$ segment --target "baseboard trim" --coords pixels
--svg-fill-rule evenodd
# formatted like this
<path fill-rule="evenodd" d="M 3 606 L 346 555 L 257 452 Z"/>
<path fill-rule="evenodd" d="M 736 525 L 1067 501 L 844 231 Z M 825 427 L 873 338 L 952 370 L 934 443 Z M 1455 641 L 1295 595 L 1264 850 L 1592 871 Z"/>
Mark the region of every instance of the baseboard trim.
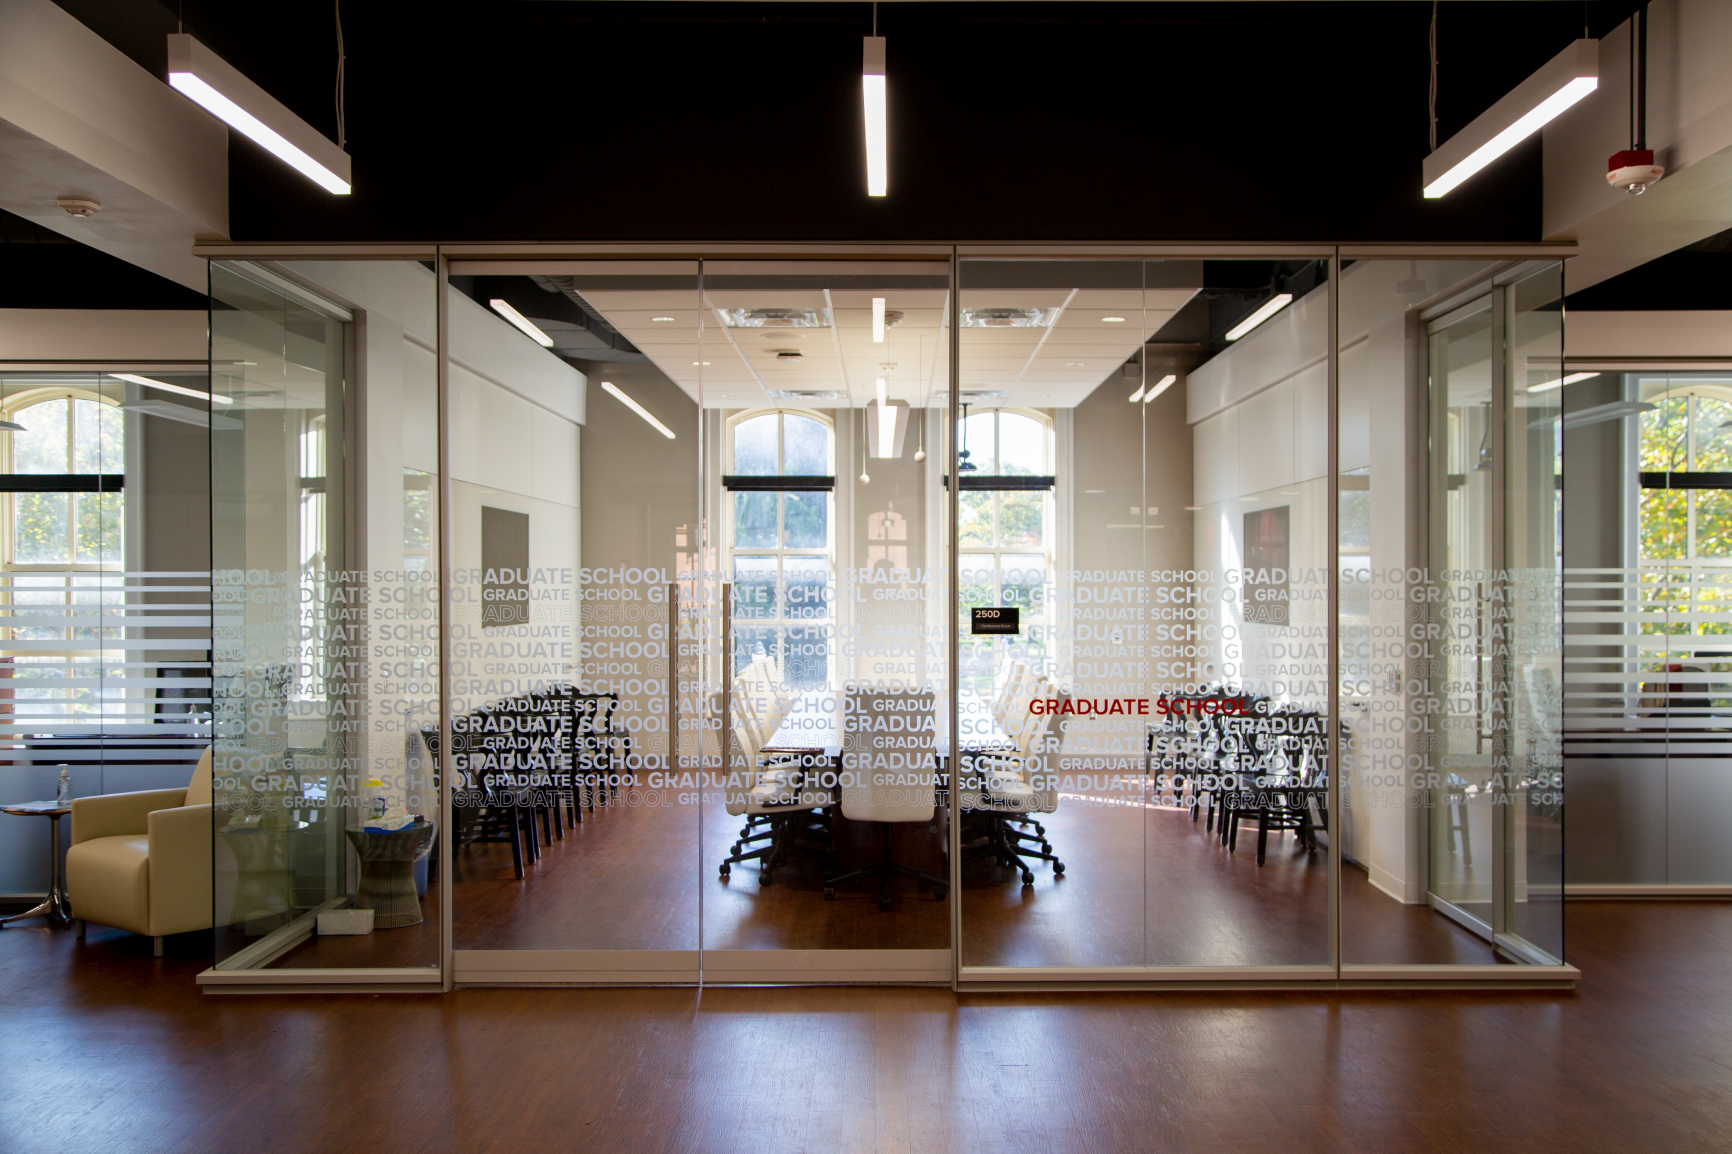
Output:
<path fill-rule="evenodd" d="M 1563 894 L 1566 900 L 1590 899 L 1595 900 L 1617 899 L 1638 900 L 1717 900 L 1732 899 L 1732 885 L 1655 884 L 1633 885 L 1615 884 L 1587 885 L 1568 883 Z"/>
<path fill-rule="evenodd" d="M 792 984 L 949 984 L 952 978 L 952 952 L 947 949 L 925 950 L 706 950 L 703 954 L 703 985 Z"/>
<path fill-rule="evenodd" d="M 643 951 L 525 950 L 454 950 L 452 978 L 456 985 L 697 985 L 700 975 L 698 950 Z"/>

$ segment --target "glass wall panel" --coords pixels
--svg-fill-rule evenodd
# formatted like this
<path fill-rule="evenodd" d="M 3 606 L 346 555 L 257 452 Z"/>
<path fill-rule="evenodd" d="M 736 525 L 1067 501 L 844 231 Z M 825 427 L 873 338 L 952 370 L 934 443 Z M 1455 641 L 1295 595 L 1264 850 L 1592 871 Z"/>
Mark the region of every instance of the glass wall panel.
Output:
<path fill-rule="evenodd" d="M 1569 884 L 1574 893 L 1664 894 L 1668 887 L 1724 886 L 1732 881 L 1732 860 L 1720 831 L 1732 804 L 1725 767 L 1728 658 L 1726 513 L 1732 415 L 1732 377 L 1725 372 L 1602 371 L 1571 364 L 1564 389 L 1566 600 L 1567 736 Z"/>
<path fill-rule="evenodd" d="M 147 790 L 186 790 L 210 737 L 209 604 L 208 459 L 206 437 L 208 374 L 183 368 L 150 373 L 0 372 L 0 470 L 7 478 L 0 500 L 0 699 L 0 744 L 5 750 L 0 790 L 3 804 L 46 803 Z M 50 890 L 49 837 L 42 821 L 8 818 L 0 831 L 0 892 L 44 894 Z M 79 905 L 139 931 L 149 927 L 100 902 L 108 896 L 85 871 L 77 879 Z M 208 836 L 208 811 L 174 804 L 172 836 L 201 844 Z M 208 877 L 185 882 L 198 892 L 168 933 L 204 929 Z M 21 916 L 51 912 L 58 924 L 62 903 Z"/>
<path fill-rule="evenodd" d="M 984 718 L 963 758 L 958 811 L 963 846 L 961 960 L 964 967 L 1216 967 L 1329 966 L 1329 807 L 1328 426 L 1328 261 L 973 261 L 961 264 L 962 509 L 958 516 L 963 695 Z"/>
<path fill-rule="evenodd" d="M 434 756 L 439 715 L 436 309 L 435 275 L 417 262 L 312 262 L 276 266 L 212 264 L 211 508 L 215 642 L 213 823 L 214 913 L 218 970 L 372 968 L 437 974 L 440 957 L 440 792 Z"/>
<path fill-rule="evenodd" d="M 448 290 L 453 804 L 453 940 L 457 981 L 693 981 L 697 980 L 701 668 L 709 621 L 719 622 L 719 605 L 705 580 L 698 486 L 701 447 L 695 378 L 703 370 L 695 262 L 565 264 L 453 273 Z M 813 531 L 796 511 L 783 526 L 780 509 L 752 509 L 768 550 Z"/>
<path fill-rule="evenodd" d="M 1562 444 L 1557 425 L 1563 373 L 1558 265 L 1543 266 L 1508 284 L 1492 283 L 1493 261 L 1371 261 L 1349 263 L 1341 277 L 1339 445 L 1340 695 L 1345 732 L 1342 791 L 1342 960 L 1347 965 L 1542 962 L 1561 957 L 1561 595 Z"/>
<path fill-rule="evenodd" d="M 705 261 L 702 399 L 705 422 L 705 493 L 713 561 L 727 600 L 725 666 L 713 666 L 715 697 L 709 713 L 726 733 L 725 760 L 705 795 L 703 932 L 706 981 L 845 976 L 946 980 L 950 972 L 949 782 L 946 531 L 941 418 L 949 390 L 949 264 L 824 261 L 783 264 Z M 893 962 L 840 951 L 907 950 Z M 779 951 L 826 951 L 829 957 L 773 956 Z"/>

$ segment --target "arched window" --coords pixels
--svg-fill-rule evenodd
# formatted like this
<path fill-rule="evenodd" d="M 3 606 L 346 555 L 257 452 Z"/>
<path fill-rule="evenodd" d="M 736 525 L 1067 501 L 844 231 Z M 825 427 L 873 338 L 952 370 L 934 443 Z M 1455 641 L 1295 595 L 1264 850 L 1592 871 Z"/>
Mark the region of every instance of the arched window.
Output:
<path fill-rule="evenodd" d="M 728 534 L 734 590 L 734 663 L 737 670 L 759 656 L 775 657 L 782 670 L 783 683 L 790 688 L 822 687 L 830 682 L 830 644 L 825 634 L 834 617 L 830 597 L 834 558 L 834 493 L 821 490 L 785 491 L 752 489 L 731 492 Z M 792 411 L 747 413 L 731 422 L 727 472 L 741 477 L 834 476 L 834 433 L 832 425 L 812 414 Z"/>
<path fill-rule="evenodd" d="M 23 428 L 7 433 L 0 449 L 6 457 L 4 472 L 20 474 L 119 474 L 124 472 L 124 414 L 107 399 L 67 390 L 26 393 L 12 400 L 3 411 L 4 419 Z M 14 492 L 5 503 L 4 557 L 7 569 L 101 570 L 121 567 L 123 560 L 123 494 L 119 492 Z"/>
<path fill-rule="evenodd" d="M 1020 637 L 1003 639 L 1005 644 L 1026 647 L 1028 658 L 1044 657 L 1045 586 L 1052 571 L 1054 510 L 1051 490 L 964 490 L 958 496 L 959 579 L 963 614 L 976 606 L 1018 607 L 1022 618 Z M 963 477 L 1051 477 L 1054 473 L 1054 433 L 1051 424 L 1041 415 L 1010 410 L 992 410 L 969 415 L 964 421 L 958 449 Z M 965 645 L 963 676 L 989 686 L 993 670 L 992 639 Z"/>
<path fill-rule="evenodd" d="M 6 657 L 13 664 L 13 712 L 53 723 L 74 715 L 97 715 L 124 694 L 105 666 L 127 660 L 124 649 L 94 650 L 89 645 L 95 639 L 122 639 L 127 631 L 119 624 L 126 596 L 120 579 L 104 573 L 123 569 L 123 492 L 53 490 L 74 475 L 124 474 L 124 415 L 116 405 L 94 392 L 61 387 L 24 390 L 6 399 L 0 418 L 19 427 L 0 433 L 0 472 L 45 478 L 41 490 L 0 493 L 0 559 L 9 575 L 0 590 L 0 600 L 12 621 L 3 644 L 27 643 Z M 117 625 L 90 624 L 111 614 Z"/>

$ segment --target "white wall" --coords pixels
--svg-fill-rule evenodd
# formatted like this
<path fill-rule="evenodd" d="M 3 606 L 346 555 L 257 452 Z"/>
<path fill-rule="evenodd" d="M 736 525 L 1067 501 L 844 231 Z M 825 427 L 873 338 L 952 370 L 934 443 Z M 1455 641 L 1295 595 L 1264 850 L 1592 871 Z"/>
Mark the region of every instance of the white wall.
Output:
<path fill-rule="evenodd" d="M 1610 187 L 1604 179 L 1608 157 L 1629 147 L 1629 21 L 1601 40 L 1599 88 L 1544 129 L 1543 235 L 1548 239 L 1577 239 L 1583 251 L 1567 265 L 1568 290 L 1574 292 L 1732 226 L 1732 72 L 1724 62 L 1732 37 L 1732 6 L 1721 0 L 1654 0 L 1650 5 L 1647 141 L 1668 174 L 1639 198 Z"/>
<path fill-rule="evenodd" d="M 199 291 L 206 291 L 205 261 L 192 255 L 194 240 L 226 238 L 228 228 L 227 128 L 48 0 L 0 0 L 0 207 Z M 79 221 L 56 206 L 57 196 L 86 196 L 101 203 L 104 211 Z"/>

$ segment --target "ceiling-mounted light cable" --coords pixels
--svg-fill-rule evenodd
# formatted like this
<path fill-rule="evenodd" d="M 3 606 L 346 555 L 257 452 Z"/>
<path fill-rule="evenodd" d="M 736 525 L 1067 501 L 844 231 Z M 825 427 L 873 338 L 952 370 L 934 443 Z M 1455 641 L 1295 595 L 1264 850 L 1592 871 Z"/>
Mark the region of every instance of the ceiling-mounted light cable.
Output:
<path fill-rule="evenodd" d="M 345 83 L 346 57 L 340 11 L 340 0 L 334 0 L 334 8 L 337 55 L 335 90 L 336 119 L 339 149 L 346 149 L 345 112 Z"/>
<path fill-rule="evenodd" d="M 876 10 L 874 6 L 874 35 L 863 39 L 863 88 L 867 186 L 868 197 L 880 197 L 887 195 L 887 103 L 885 62 L 886 56 L 885 39 L 876 35 Z"/>

